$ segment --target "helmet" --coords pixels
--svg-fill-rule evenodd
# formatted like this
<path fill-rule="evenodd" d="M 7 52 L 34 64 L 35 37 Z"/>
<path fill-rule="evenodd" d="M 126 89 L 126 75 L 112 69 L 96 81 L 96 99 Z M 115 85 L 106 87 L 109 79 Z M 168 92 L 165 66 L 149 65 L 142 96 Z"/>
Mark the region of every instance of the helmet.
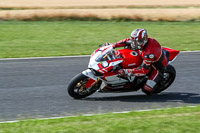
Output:
<path fill-rule="evenodd" d="M 148 40 L 148 38 L 147 31 L 144 29 L 137 29 L 133 31 L 132 32 L 130 36 L 131 43 L 131 47 L 134 49 L 139 49 L 139 50 L 143 49 L 146 44 Z"/>

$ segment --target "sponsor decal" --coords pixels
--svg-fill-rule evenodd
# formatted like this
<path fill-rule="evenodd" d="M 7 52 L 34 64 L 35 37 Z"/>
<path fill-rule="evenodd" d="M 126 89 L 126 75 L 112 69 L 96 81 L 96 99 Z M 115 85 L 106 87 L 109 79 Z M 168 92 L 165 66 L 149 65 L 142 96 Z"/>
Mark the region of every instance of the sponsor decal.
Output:
<path fill-rule="evenodd" d="M 151 54 L 143 56 L 146 58 L 153 59 L 154 58 L 154 54 Z"/>
<path fill-rule="evenodd" d="M 139 73 L 134 75 L 138 76 L 145 76 L 145 74 L 141 74 L 140 75 Z"/>
<path fill-rule="evenodd" d="M 150 54 L 149 57 L 151 59 L 155 58 L 154 57 L 154 54 Z"/>
<path fill-rule="evenodd" d="M 133 64 L 128 64 L 128 66 L 133 66 L 137 63 L 131 63 Z"/>
<path fill-rule="evenodd" d="M 104 62 L 103 61 L 101 65 L 104 67 L 108 67 L 109 64 L 105 61 Z"/>
<path fill-rule="evenodd" d="M 145 62 L 151 62 L 153 61 L 145 60 Z"/>

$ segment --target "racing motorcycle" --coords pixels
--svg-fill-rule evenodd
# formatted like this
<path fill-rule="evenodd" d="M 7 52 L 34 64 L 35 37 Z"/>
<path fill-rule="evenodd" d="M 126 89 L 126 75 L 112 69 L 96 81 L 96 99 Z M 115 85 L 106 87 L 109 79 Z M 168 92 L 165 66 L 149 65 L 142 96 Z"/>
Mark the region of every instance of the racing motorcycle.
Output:
<path fill-rule="evenodd" d="M 126 92 L 137 91 L 143 87 L 147 80 L 149 75 L 139 77 L 134 75 L 126 76 L 120 76 L 117 70 L 124 69 L 132 69 L 137 67 L 141 65 L 142 59 L 139 54 L 138 50 L 128 49 L 127 48 L 115 50 L 111 44 L 107 46 L 103 46 L 95 50 L 92 54 L 90 58 L 89 64 L 87 69 L 82 72 L 78 74 L 70 81 L 67 89 L 69 95 L 75 99 L 81 99 L 86 97 L 96 92 L 106 93 L 111 92 L 111 93 L 116 92 Z M 168 59 L 168 65 L 162 75 L 160 82 L 156 84 L 156 88 L 154 92 L 156 94 L 161 92 L 165 90 L 172 84 L 175 79 L 176 75 L 176 71 L 174 67 L 170 64 L 175 60 L 177 56 L 180 51 L 168 48 L 162 47 L 163 53 L 164 51 Z"/>

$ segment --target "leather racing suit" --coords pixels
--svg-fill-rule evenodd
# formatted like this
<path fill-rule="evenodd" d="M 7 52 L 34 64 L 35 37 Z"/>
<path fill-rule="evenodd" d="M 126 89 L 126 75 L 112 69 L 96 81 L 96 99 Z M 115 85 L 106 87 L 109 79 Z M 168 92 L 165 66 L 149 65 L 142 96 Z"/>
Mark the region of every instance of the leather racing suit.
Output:
<path fill-rule="evenodd" d="M 162 72 L 164 71 L 166 66 L 168 65 L 168 61 L 166 56 L 159 43 L 153 38 L 148 38 L 147 44 L 146 44 L 142 50 L 139 50 L 139 53 L 143 60 L 143 62 L 139 67 L 132 69 L 125 69 L 129 72 L 127 73 L 131 73 L 136 76 L 144 76 L 148 74 L 149 76 L 147 81 L 143 88 L 143 91 L 146 93 L 152 93 L 155 89 L 155 85 L 160 81 Z M 118 43 L 114 44 L 114 47 L 119 47 L 130 46 L 129 40 L 131 39 L 127 38 L 117 42 Z"/>

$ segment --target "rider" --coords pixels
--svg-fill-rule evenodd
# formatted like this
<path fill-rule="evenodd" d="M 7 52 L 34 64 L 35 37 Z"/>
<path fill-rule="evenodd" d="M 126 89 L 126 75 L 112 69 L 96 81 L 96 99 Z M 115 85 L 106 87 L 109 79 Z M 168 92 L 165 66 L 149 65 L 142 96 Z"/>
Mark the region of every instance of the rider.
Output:
<path fill-rule="evenodd" d="M 127 38 L 117 42 L 118 43 L 113 44 L 114 49 L 115 48 L 118 47 L 122 47 L 127 46 L 135 50 L 138 50 L 139 54 L 142 58 L 143 59 L 143 63 L 138 67 L 133 69 L 121 69 L 119 70 L 119 74 L 123 76 L 131 75 L 140 76 L 144 76 L 148 74 L 148 79 L 142 90 L 147 94 L 150 94 L 154 92 L 155 90 L 155 85 L 160 81 L 162 73 L 165 69 L 168 63 L 167 58 L 161 47 L 161 45 L 153 38 L 148 37 L 147 32 L 145 29 L 137 29 L 131 32 L 130 38 Z"/>

